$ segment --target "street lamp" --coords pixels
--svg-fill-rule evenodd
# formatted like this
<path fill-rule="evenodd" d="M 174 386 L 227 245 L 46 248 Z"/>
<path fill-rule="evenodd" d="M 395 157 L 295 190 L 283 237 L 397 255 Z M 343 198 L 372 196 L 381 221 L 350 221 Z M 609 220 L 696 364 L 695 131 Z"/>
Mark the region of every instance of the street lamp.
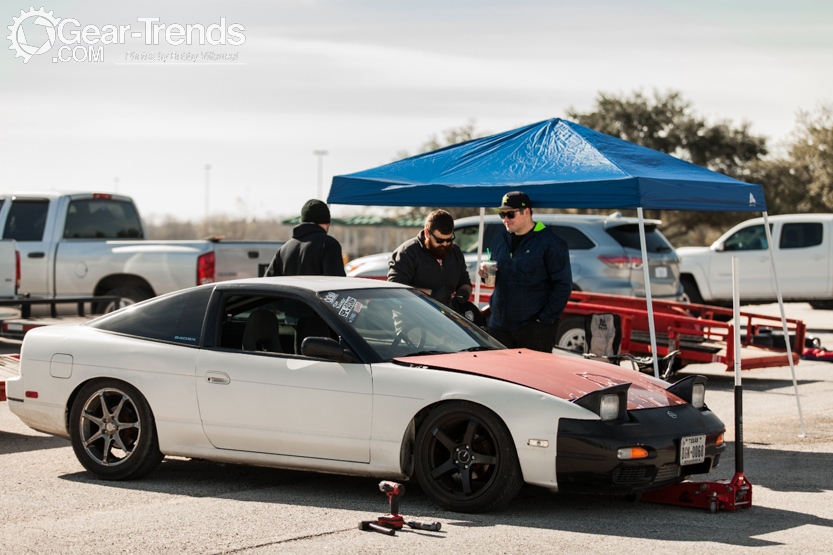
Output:
<path fill-rule="evenodd" d="M 322 201 L 323 175 L 323 157 L 328 155 L 328 151 L 324 150 L 314 150 L 313 155 L 318 157 L 318 191 L 317 198 Z"/>
<path fill-rule="evenodd" d="M 207 164 L 205 166 L 205 218 L 206 234 L 210 233 L 209 197 L 210 187 L 210 175 L 211 165 Z"/>

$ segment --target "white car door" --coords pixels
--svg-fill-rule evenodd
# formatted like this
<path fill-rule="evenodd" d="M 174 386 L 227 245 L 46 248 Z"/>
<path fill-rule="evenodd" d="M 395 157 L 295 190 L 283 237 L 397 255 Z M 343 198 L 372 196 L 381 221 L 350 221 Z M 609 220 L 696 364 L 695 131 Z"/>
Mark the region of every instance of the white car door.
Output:
<path fill-rule="evenodd" d="M 302 319 L 316 317 L 311 308 L 294 299 L 245 295 L 236 295 L 225 298 L 219 337 L 214 348 L 204 348 L 200 354 L 197 367 L 197 391 L 203 428 L 209 440 L 216 448 L 357 462 L 369 462 L 372 406 L 372 379 L 370 365 L 332 362 L 295 355 L 296 334 L 303 326 Z M 254 313 L 276 320 L 272 325 L 275 333 L 263 333 L 252 345 Z"/>
<path fill-rule="evenodd" d="M 732 299 L 732 257 L 739 257 L 740 281 L 740 293 L 742 299 L 753 299 L 757 298 L 770 299 L 775 296 L 774 283 L 765 230 L 763 224 L 755 224 L 740 229 L 727 238 L 722 244 L 722 250 L 718 250 L 711 258 L 709 273 L 713 296 L 718 299 Z"/>
<path fill-rule="evenodd" d="M 772 238 L 778 244 L 775 253 L 779 280 L 783 296 L 787 298 L 805 298 L 816 295 L 824 296 L 829 294 L 829 243 L 827 239 L 829 222 L 802 221 L 793 223 L 781 222 L 779 238 Z"/>

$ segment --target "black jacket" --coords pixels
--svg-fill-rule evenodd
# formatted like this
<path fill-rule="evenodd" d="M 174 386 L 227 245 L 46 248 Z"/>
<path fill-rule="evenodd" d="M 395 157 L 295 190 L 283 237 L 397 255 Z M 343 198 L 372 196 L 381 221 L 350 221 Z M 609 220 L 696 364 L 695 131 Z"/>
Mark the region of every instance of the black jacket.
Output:
<path fill-rule="evenodd" d="M 394 251 L 389 262 L 388 281 L 407 285 L 417 288 L 433 290 L 431 296 L 450 307 L 451 295 L 464 285 L 472 285 L 466 266 L 464 256 L 459 247 L 455 244 L 441 263 L 425 248 L 424 229 L 418 236 L 405 242 Z"/>
<path fill-rule="evenodd" d="M 320 225 L 312 223 L 303 223 L 293 228 L 293 236 L 276 253 L 265 273 L 265 277 L 273 276 L 316 275 L 345 276 L 344 263 L 340 244 L 336 239 L 328 235 Z"/>

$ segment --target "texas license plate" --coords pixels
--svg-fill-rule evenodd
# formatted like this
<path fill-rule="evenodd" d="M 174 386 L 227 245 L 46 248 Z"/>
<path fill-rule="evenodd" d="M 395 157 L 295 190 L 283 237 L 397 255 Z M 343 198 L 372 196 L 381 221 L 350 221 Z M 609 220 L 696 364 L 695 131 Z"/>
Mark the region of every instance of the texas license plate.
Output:
<path fill-rule="evenodd" d="M 666 267 L 656 267 L 655 272 L 655 277 L 658 278 L 667 278 L 668 276 L 668 268 Z"/>
<path fill-rule="evenodd" d="M 701 463 L 705 461 L 706 435 L 699 435 L 697 436 L 682 437 L 681 441 L 680 450 L 680 465 L 687 465 Z"/>

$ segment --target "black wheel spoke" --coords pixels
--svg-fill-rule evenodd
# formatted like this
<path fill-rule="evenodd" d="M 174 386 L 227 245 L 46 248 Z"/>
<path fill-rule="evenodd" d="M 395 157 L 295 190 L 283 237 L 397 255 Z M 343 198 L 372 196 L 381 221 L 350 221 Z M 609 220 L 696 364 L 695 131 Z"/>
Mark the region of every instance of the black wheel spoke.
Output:
<path fill-rule="evenodd" d="M 463 441 L 464 445 L 468 446 L 472 446 L 475 433 L 478 423 L 476 419 L 473 418 L 469 420 L 467 428 L 464 437 Z"/>
<path fill-rule="evenodd" d="M 496 465 L 498 461 L 497 456 L 486 455 L 474 453 L 472 457 L 472 464 L 491 465 Z"/>
<path fill-rule="evenodd" d="M 470 468 L 464 468 L 460 470 L 463 493 L 467 495 L 471 494 L 472 492 L 471 473 Z"/>
<path fill-rule="evenodd" d="M 431 472 L 431 476 L 434 480 L 453 470 L 458 470 L 458 467 L 455 463 L 451 458 L 443 464 L 438 467 Z"/>
<path fill-rule="evenodd" d="M 434 435 L 436 439 L 440 441 L 449 451 L 453 453 L 457 443 L 455 442 L 447 435 L 443 431 L 438 428 L 434 429 Z"/>

